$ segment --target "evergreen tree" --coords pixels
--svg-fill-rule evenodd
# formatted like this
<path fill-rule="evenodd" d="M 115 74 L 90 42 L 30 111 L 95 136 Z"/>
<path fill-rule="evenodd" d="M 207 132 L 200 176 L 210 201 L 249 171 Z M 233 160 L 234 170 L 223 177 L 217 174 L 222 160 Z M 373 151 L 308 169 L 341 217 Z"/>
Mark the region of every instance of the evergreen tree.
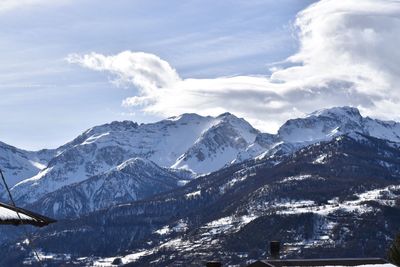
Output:
<path fill-rule="evenodd" d="M 390 248 L 388 258 L 389 256 L 389 261 L 398 266 L 400 266 L 400 234 L 398 234 L 392 244 Z"/>

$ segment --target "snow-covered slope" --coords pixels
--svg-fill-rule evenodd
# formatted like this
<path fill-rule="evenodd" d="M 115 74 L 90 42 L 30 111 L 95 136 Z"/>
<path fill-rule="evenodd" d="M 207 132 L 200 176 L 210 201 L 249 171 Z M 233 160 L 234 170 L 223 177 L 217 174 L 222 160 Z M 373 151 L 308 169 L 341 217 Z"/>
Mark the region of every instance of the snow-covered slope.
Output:
<path fill-rule="evenodd" d="M 180 180 L 176 172 L 169 169 L 160 167 L 151 161 L 139 158 L 133 158 L 126 161 L 114 168 L 101 174 L 91 177 L 82 182 L 66 186 L 54 192 L 48 194 L 33 204 L 32 208 L 39 210 L 50 216 L 61 217 L 80 215 L 84 213 L 109 207 L 113 205 L 126 202 L 130 202 L 148 197 L 177 187 Z"/>
<path fill-rule="evenodd" d="M 191 148 L 179 158 L 177 162 L 171 167 L 178 168 L 186 168 L 198 173 L 205 173 L 217 170 L 223 167 L 237 158 L 239 153 L 245 151 L 249 145 L 253 144 L 259 132 L 251 126 L 248 122 L 243 119 L 240 119 L 229 113 L 225 113 L 215 118 L 220 121 L 215 124 L 202 134 Z"/>
<path fill-rule="evenodd" d="M 47 161 L 54 153 L 50 150 L 44 150 L 37 152 L 26 151 L 6 144 L 0 141 L 0 168 L 2 169 L 6 179 L 9 186 L 12 186 L 21 181 L 35 175 L 40 171 L 46 167 Z"/>
<path fill-rule="evenodd" d="M 254 141 L 254 142 L 247 146 L 246 150 L 245 151 L 241 151 L 233 162 L 233 163 L 237 163 L 242 162 L 249 159 L 254 158 L 261 156 L 262 157 L 270 151 L 271 151 L 275 148 L 281 143 L 277 135 L 270 134 L 266 133 L 259 133 L 256 137 Z"/>
<path fill-rule="evenodd" d="M 130 121 L 116 122 L 91 128 L 69 143 L 59 148 L 58 153 L 53 159 L 49 161 L 48 166 L 36 175 L 17 184 L 12 190 L 16 199 L 26 203 L 31 203 L 48 193 L 53 192 L 64 186 L 83 181 L 95 175 L 105 172 L 131 158 L 138 157 L 150 160 L 160 166 L 182 168 L 193 170 L 200 174 L 217 170 L 233 160 L 254 141 L 258 132 L 245 121 L 230 114 L 223 114 L 217 117 L 204 117 L 194 114 L 184 114 L 178 117 L 174 117 L 155 123 L 139 125 Z M 197 150 L 204 154 L 200 157 L 195 157 Z"/>
<path fill-rule="evenodd" d="M 335 107 L 333 108 L 320 110 L 312 113 L 305 118 L 301 118 L 289 120 L 283 125 L 280 128 L 278 132 L 279 139 L 285 142 L 291 143 L 300 142 L 315 142 L 325 140 L 330 140 L 332 137 L 352 132 L 358 132 L 378 138 L 389 140 L 395 142 L 400 142 L 400 123 L 383 121 L 366 117 L 367 118 L 362 117 L 357 108 L 349 107 Z"/>
<path fill-rule="evenodd" d="M 395 122 L 388 122 L 362 117 L 356 108 L 348 107 L 336 107 L 317 111 L 305 117 L 291 120 L 282 125 L 277 134 L 273 135 L 259 132 L 243 119 L 238 118 L 228 112 L 216 117 L 204 117 L 194 114 L 187 114 L 148 124 L 138 124 L 130 121 L 116 122 L 94 127 L 86 131 L 75 139 L 52 152 L 55 156 L 49 161 L 46 167 L 37 173 L 38 169 L 29 169 L 29 160 L 18 163 L 19 158 L 8 160 L 19 166 L 25 166 L 26 176 L 30 174 L 35 176 L 18 183 L 12 190 L 17 200 L 27 203 L 32 203 L 40 198 L 65 186 L 84 181 L 93 176 L 109 171 L 129 159 L 137 157 L 149 160 L 162 167 L 186 169 L 201 174 L 212 172 L 232 163 L 241 162 L 248 159 L 270 157 L 276 155 L 289 154 L 305 146 L 321 141 L 327 141 L 338 135 L 354 132 L 358 132 L 375 137 L 400 143 L 400 124 Z"/>

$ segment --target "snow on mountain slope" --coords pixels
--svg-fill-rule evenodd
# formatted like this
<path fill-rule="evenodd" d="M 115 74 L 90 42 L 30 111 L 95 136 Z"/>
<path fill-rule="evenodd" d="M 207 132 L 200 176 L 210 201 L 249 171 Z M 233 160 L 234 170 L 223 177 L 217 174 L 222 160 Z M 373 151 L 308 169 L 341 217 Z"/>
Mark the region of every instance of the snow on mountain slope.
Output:
<path fill-rule="evenodd" d="M 280 143 L 279 140 L 276 135 L 265 133 L 259 133 L 256 137 L 254 141 L 254 142 L 247 146 L 247 147 L 245 151 L 241 151 L 236 158 L 232 163 L 238 163 L 253 158 L 255 158 L 264 154 L 268 151 L 270 151 Z"/>
<path fill-rule="evenodd" d="M 80 215 L 88 212 L 105 208 L 119 203 L 130 202 L 148 197 L 177 187 L 180 179 L 175 171 L 160 167 L 151 161 L 139 158 L 133 158 L 126 161 L 114 168 L 101 174 L 89 178 L 84 181 L 67 186 L 46 195 L 42 198 L 34 203 L 31 207 L 44 213 L 58 218 L 63 217 Z"/>
<path fill-rule="evenodd" d="M 278 129 L 278 134 L 281 140 L 287 142 L 297 142 L 326 140 L 331 138 L 336 135 L 345 133 L 351 131 L 362 131 L 362 121 L 363 119 L 356 108 L 344 107 L 342 108 L 335 108 L 318 111 L 312 113 L 305 118 L 301 118 L 289 120 Z"/>
<path fill-rule="evenodd" d="M 190 149 L 178 159 L 178 161 L 171 167 L 178 168 L 186 168 L 198 173 L 208 173 L 219 169 L 235 160 L 238 156 L 239 153 L 245 151 L 249 145 L 253 144 L 259 131 L 255 129 L 247 122 L 243 119 L 240 119 L 229 113 L 225 113 L 216 118 L 221 120 L 205 132 L 200 137 Z"/>
<path fill-rule="evenodd" d="M 367 134 L 369 135 L 377 138 L 389 140 L 395 142 L 400 142 L 400 123 L 391 121 L 383 121 L 372 119 L 368 117 L 364 119 L 364 126 Z"/>
<path fill-rule="evenodd" d="M 174 164 L 177 158 L 187 150 L 196 140 L 201 134 L 201 133 L 219 121 L 212 117 L 203 117 L 196 114 L 183 114 L 183 115 L 171 118 L 154 123 L 139 125 L 130 121 L 116 122 L 91 128 L 67 145 L 67 147 L 79 145 L 83 146 L 92 144 L 96 144 L 97 147 L 116 146 L 141 157 L 150 159 L 160 166 L 170 166 Z"/>
<path fill-rule="evenodd" d="M 400 123 L 383 121 L 366 117 L 367 118 L 362 117 L 357 108 L 349 107 L 335 107 L 333 108 L 320 110 L 312 113 L 305 118 L 301 118 L 289 120 L 281 126 L 278 132 L 279 139 L 285 142 L 291 143 L 300 142 L 314 142 L 326 140 L 330 140 L 332 137 L 352 132 L 358 132 L 378 138 L 400 143 Z"/>
<path fill-rule="evenodd" d="M 21 181 L 30 177 L 37 174 L 41 170 L 45 168 L 47 163 L 48 158 L 52 156 L 52 150 L 43 150 L 38 152 L 34 152 L 22 150 L 6 144 L 0 141 L 0 167 L 3 171 L 7 182 L 10 187 Z"/>
<path fill-rule="evenodd" d="M 201 174 L 212 172 L 232 163 L 241 162 L 248 159 L 268 157 L 276 155 L 289 154 L 305 146 L 321 141 L 327 141 L 338 135 L 354 132 L 358 132 L 375 137 L 387 139 L 391 141 L 400 142 L 400 124 L 395 122 L 388 122 L 362 117 L 357 108 L 347 107 L 336 107 L 317 111 L 305 117 L 287 121 L 279 130 L 276 135 L 261 133 L 243 119 L 238 118 L 231 114 L 225 113 L 217 117 L 204 117 L 194 114 L 187 114 L 148 124 L 138 124 L 130 121 L 116 122 L 94 127 L 86 131 L 75 139 L 52 152 L 55 156 L 48 163 L 47 167 L 38 173 L 34 170 L 26 173 L 36 175 L 17 184 L 12 189 L 17 200 L 26 203 L 32 203 L 48 193 L 53 192 L 64 186 L 79 182 L 112 169 L 128 159 L 138 157 L 150 160 L 159 166 L 186 169 Z"/>
<path fill-rule="evenodd" d="M 197 158 L 185 164 L 185 168 L 202 173 L 217 170 L 235 158 L 240 150 L 244 150 L 248 144 L 254 140 L 258 132 L 245 121 L 230 114 L 223 114 L 217 117 L 204 117 L 194 114 L 184 114 L 177 117 L 173 117 L 156 123 L 144 124 L 139 125 L 130 121 L 116 122 L 91 128 L 69 143 L 57 149 L 58 153 L 49 163 L 47 167 L 36 175 L 17 184 L 12 190 L 16 199 L 24 203 L 31 203 L 48 193 L 55 191 L 64 186 L 83 181 L 90 177 L 106 171 L 120 164 L 127 159 L 138 157 L 148 159 L 163 167 L 183 167 L 175 163 L 183 155 L 193 155 L 187 151 L 195 151 L 197 146 L 204 145 L 204 158 Z M 230 141 L 225 141 L 226 137 Z"/>

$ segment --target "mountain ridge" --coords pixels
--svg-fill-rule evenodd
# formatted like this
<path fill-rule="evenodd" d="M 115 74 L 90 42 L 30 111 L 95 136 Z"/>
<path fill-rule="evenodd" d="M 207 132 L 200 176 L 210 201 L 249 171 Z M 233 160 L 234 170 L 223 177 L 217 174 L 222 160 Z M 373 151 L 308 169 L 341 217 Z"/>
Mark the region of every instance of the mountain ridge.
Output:
<path fill-rule="evenodd" d="M 248 122 L 229 113 L 224 113 L 216 117 L 204 117 L 197 114 L 190 113 L 168 118 L 158 122 L 146 124 L 140 124 L 130 121 L 113 122 L 93 127 L 85 131 L 75 139 L 58 148 L 47 153 L 47 166 L 43 165 L 36 175 L 21 181 L 12 187 L 12 191 L 16 200 L 24 205 L 31 204 L 48 194 L 61 189 L 66 186 L 80 183 L 107 172 L 131 158 L 140 158 L 149 160 L 162 167 L 193 171 L 199 175 L 212 172 L 227 166 L 255 158 L 259 159 L 271 157 L 278 155 L 288 155 L 302 148 L 317 142 L 330 140 L 336 136 L 354 132 L 358 132 L 393 141 L 400 141 L 400 124 L 395 122 L 386 122 L 361 116 L 357 108 L 349 107 L 334 107 L 313 112 L 305 117 L 289 120 L 282 125 L 276 134 L 263 133 L 251 126 Z M 115 192 L 110 192 L 109 200 Z"/>
<path fill-rule="evenodd" d="M 230 149 L 231 154 L 225 159 L 217 164 L 211 166 L 208 162 L 200 163 L 204 160 L 196 157 L 190 164 L 199 167 L 193 168 L 185 162 L 183 168 L 190 170 L 194 169 L 200 174 L 214 171 L 235 159 L 240 150 L 246 149 L 235 144 L 249 138 L 252 131 L 254 138 L 258 131 L 245 121 L 230 114 L 223 114 L 217 117 L 206 117 L 190 114 L 184 114 L 178 117 L 171 118 L 154 123 L 139 125 L 130 121 L 118 122 L 92 127 L 70 142 L 58 148 L 56 156 L 50 160 L 46 168 L 33 177 L 16 184 L 12 189 L 16 199 L 23 203 L 31 203 L 48 193 L 55 191 L 70 184 L 80 182 L 112 168 L 130 158 L 138 157 L 150 160 L 163 167 L 173 167 L 180 158 L 180 162 L 185 161 L 183 155 L 191 158 L 191 148 L 203 136 L 215 129 L 220 130 L 226 133 L 235 128 L 235 137 L 230 142 L 225 144 L 222 150 Z M 212 162 L 219 159 L 218 153 L 222 153 L 218 146 L 218 142 L 214 142 L 217 138 L 212 132 L 206 143 L 205 152 Z M 223 140 L 224 136 L 219 135 L 219 140 Z M 245 129 L 236 130 L 244 125 Z"/>

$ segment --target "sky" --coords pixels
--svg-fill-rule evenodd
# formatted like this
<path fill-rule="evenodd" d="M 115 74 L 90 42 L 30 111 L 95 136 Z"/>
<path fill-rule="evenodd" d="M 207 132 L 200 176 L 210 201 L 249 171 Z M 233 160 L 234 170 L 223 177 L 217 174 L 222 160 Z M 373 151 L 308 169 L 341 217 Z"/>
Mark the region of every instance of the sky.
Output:
<path fill-rule="evenodd" d="M 400 47 L 400 0 L 320 0 L 250 0 L 224 1 L 194 0 L 180 1 L 120 0 L 116 1 L 72 0 L 0 0 L 0 112 L 0 141 L 25 149 L 55 148 L 74 138 L 87 128 L 116 120 L 131 120 L 145 123 L 184 113 L 192 112 L 204 115 L 217 115 L 227 111 L 244 118 L 260 130 L 273 133 L 288 119 L 302 116 L 318 109 L 346 105 L 358 107 L 362 114 L 387 120 L 400 120 L 399 105 Z"/>

